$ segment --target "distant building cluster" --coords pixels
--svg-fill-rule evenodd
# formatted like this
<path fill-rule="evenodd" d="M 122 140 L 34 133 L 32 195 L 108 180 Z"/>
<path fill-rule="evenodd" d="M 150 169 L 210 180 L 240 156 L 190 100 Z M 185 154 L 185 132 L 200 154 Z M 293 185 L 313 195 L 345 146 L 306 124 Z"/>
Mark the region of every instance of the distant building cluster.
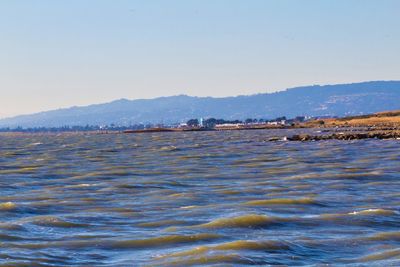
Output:
<path fill-rule="evenodd" d="M 266 119 L 255 119 L 249 118 L 243 121 L 241 120 L 230 120 L 211 118 L 203 119 L 205 118 L 191 119 L 184 123 L 176 124 L 157 124 L 143 123 L 126 126 L 120 126 L 112 124 L 110 125 L 97 125 L 75 126 L 47 127 L 24 128 L 20 127 L 10 128 L 4 128 L 0 129 L 0 132 L 95 132 L 119 131 L 134 130 L 141 130 L 162 128 L 192 129 L 212 129 L 219 130 L 241 128 L 260 128 L 268 126 L 291 126 L 315 118 L 300 116 L 292 119 L 288 119 L 284 116 L 270 120 Z"/>
<path fill-rule="evenodd" d="M 177 127 L 184 128 L 196 128 L 219 129 L 236 128 L 251 127 L 264 126 L 268 125 L 273 126 L 291 126 L 297 123 L 304 122 L 312 117 L 299 116 L 292 119 L 287 119 L 284 115 L 283 117 L 279 117 L 275 119 L 270 120 L 264 119 L 253 119 L 249 118 L 243 121 L 241 120 L 228 120 L 211 118 L 207 119 L 199 118 L 201 119 L 190 119 L 186 123 L 182 123 Z"/>

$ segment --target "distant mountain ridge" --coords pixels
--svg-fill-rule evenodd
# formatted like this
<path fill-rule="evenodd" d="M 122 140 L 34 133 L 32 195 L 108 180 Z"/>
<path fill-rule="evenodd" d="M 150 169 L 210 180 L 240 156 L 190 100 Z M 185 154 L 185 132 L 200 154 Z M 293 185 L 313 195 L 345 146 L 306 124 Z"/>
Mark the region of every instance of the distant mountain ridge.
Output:
<path fill-rule="evenodd" d="M 81 107 L 74 107 L 49 111 L 28 115 L 23 115 L 0 120 L 0 127 L 51 127 L 95 125 L 108 125 L 112 124 L 124 126 L 141 123 L 171 123 L 182 122 L 192 118 L 206 118 L 211 117 L 229 119 L 263 118 L 270 119 L 281 116 L 293 117 L 301 115 L 306 116 L 340 116 L 365 114 L 382 111 L 400 109 L 400 81 L 375 81 L 371 82 L 319 86 L 317 85 L 292 88 L 284 91 L 243 96 L 217 98 L 209 97 L 194 97 L 183 95 L 150 99 L 129 100 L 125 99 L 117 100 L 112 102 Z"/>

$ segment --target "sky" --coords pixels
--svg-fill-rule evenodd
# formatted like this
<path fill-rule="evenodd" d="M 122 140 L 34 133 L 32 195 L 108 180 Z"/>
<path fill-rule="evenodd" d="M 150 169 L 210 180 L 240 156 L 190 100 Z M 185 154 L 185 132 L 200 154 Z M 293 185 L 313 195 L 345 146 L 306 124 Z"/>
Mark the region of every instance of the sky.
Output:
<path fill-rule="evenodd" d="M 63 0 L 0 0 L 0 118 L 66 107 L 106 102 L 122 98 L 135 99 L 184 94 L 196 96 L 227 96 L 271 92 L 302 85 L 343 83 L 376 80 L 400 80 L 400 1 L 396 0 L 179 0 Z"/>

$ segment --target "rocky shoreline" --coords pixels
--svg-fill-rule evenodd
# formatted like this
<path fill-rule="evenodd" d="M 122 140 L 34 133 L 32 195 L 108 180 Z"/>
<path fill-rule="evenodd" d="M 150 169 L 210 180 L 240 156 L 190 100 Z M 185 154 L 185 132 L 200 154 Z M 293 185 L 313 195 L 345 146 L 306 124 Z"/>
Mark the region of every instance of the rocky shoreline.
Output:
<path fill-rule="evenodd" d="M 374 139 L 396 139 L 400 140 L 400 131 L 375 131 L 373 132 L 345 132 L 335 133 L 320 135 L 302 134 L 294 135 L 287 137 L 280 138 L 278 137 L 271 137 L 268 141 L 312 141 L 335 140 L 351 140 Z"/>

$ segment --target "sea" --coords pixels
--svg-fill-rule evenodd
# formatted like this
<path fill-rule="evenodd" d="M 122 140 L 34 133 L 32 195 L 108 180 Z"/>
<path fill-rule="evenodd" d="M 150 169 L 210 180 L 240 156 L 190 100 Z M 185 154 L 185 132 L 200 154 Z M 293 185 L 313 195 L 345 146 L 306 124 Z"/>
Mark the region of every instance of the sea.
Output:
<path fill-rule="evenodd" d="M 248 130 L 234 131 L 121 134 L 70 133 L 54 134 L 0 134 L 0 266 L 259 266 L 400 266 L 400 140 L 380 140 L 374 139 L 346 141 L 332 140 L 312 142 L 268 141 L 273 136 L 285 137 L 296 133 L 300 130 Z"/>

